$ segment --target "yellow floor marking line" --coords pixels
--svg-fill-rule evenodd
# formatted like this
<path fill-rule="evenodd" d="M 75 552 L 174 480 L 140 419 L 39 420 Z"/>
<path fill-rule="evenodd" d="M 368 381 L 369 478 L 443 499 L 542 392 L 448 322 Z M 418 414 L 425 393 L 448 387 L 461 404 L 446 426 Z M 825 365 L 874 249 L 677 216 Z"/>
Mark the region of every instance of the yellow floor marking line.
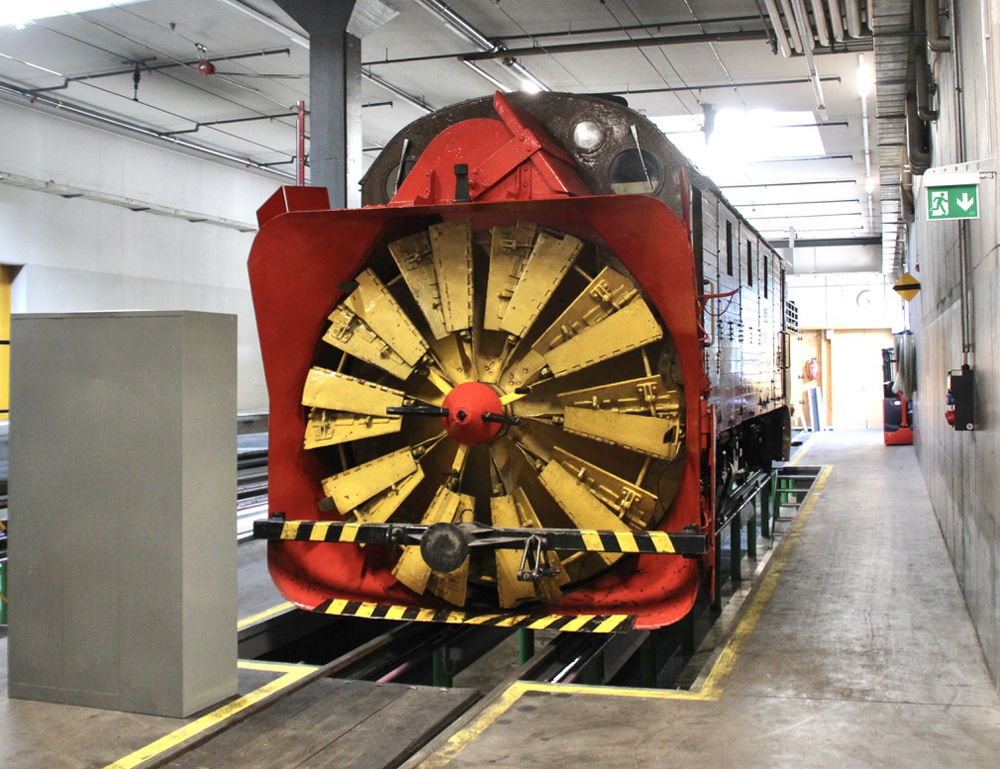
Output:
<path fill-rule="evenodd" d="M 258 702 L 298 681 L 316 670 L 315 666 L 252 662 L 240 660 L 238 666 L 244 669 L 284 673 L 280 677 L 248 694 L 238 698 L 199 718 L 134 752 L 108 765 L 103 769 L 133 769 L 240 712 Z"/>
<path fill-rule="evenodd" d="M 462 751 L 527 693 L 561 693 L 666 700 L 714 701 L 722 695 L 725 682 L 735 667 L 739 655 L 746 647 L 770 600 L 793 550 L 829 477 L 833 466 L 824 466 L 788 531 L 783 545 L 774 556 L 766 574 L 757 588 L 746 610 L 722 651 L 716 659 L 706 679 L 698 691 L 657 690 L 639 688 L 590 686 L 571 684 L 552 684 L 520 681 L 513 684 L 473 722 L 449 738 L 442 747 L 419 765 L 419 769 L 440 769 L 446 766 Z M 804 449 L 796 456 L 796 462 L 804 453 Z"/>
<path fill-rule="evenodd" d="M 295 607 L 294 603 L 288 602 L 283 603 L 249 616 L 241 620 L 237 624 L 237 630 L 241 630 L 251 625 L 269 618 Z"/>
<path fill-rule="evenodd" d="M 238 668 L 244 670 L 249 670 L 280 673 L 297 673 L 303 669 L 307 669 L 311 671 L 319 669 L 315 666 L 292 663 L 268 662 L 262 662 L 254 660 L 238 660 Z"/>
<path fill-rule="evenodd" d="M 797 465 L 805 454 L 813 444 L 813 440 L 814 434 L 807 438 L 793 458 L 788 462 L 786 466 L 793 466 Z"/>

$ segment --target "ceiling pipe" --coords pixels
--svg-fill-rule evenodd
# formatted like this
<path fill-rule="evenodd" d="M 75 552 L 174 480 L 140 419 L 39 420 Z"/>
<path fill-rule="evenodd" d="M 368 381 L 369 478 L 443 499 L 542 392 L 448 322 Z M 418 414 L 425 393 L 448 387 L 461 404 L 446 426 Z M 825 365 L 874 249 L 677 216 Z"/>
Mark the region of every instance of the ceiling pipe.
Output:
<path fill-rule="evenodd" d="M 872 177 L 870 136 L 869 125 L 869 115 L 867 102 L 868 94 L 868 89 L 864 89 L 859 95 L 861 100 L 861 111 L 863 146 L 865 169 L 865 179 L 869 227 L 874 231 L 873 196 L 874 188 L 870 186 Z M 859 72 L 867 66 L 863 54 L 858 54 Z"/>
<path fill-rule="evenodd" d="M 811 30 L 808 23 L 808 18 L 803 0 L 791 0 L 794 16 L 794 21 L 798 26 L 802 39 L 809 41 L 803 52 L 805 56 L 816 103 L 821 120 L 826 120 L 827 114 L 822 86 L 812 53 L 813 42 Z"/>
<path fill-rule="evenodd" d="M 797 52 L 803 52 L 804 48 L 804 42 L 797 25 L 791 3 L 792 0 L 780 0 L 781 5 L 784 15 L 788 22 L 788 30 L 790 42 L 793 48 Z"/>
<path fill-rule="evenodd" d="M 309 42 L 307 37 L 298 33 L 277 21 L 251 7 L 244 4 L 238 0 L 216 0 L 252 18 L 258 22 L 266 26 L 287 36 L 289 40 L 307 49 L 309 48 Z"/>
<path fill-rule="evenodd" d="M 909 92 L 905 98 L 907 158 L 912 175 L 921 175 L 931 166 L 931 155 L 929 137 L 929 128 L 917 115 L 915 94 Z"/>
<path fill-rule="evenodd" d="M 775 4 L 774 0 L 763 0 L 775 34 L 775 37 L 779 51 L 784 58 L 790 58 L 791 54 L 788 38 L 785 31 L 781 16 Z"/>
<path fill-rule="evenodd" d="M 404 91 L 396 86 L 369 72 L 362 70 L 361 75 L 366 79 L 384 89 L 394 94 L 408 104 L 426 113 L 430 113 L 435 110 L 420 99 Z"/>
<path fill-rule="evenodd" d="M 755 87 L 765 87 L 785 85 L 798 85 L 811 83 L 811 78 L 790 78 L 792 79 L 737 82 L 664 87 L 644 89 L 631 89 L 609 92 L 618 95 L 636 95 L 658 93 L 689 92 L 693 91 Z M 826 76 L 819 78 L 823 82 L 841 82 L 841 76 Z"/>
<path fill-rule="evenodd" d="M 509 57 L 519 57 L 602 51 L 661 46 L 710 43 L 768 41 L 767 29 L 755 31 L 724 32 L 686 35 L 660 36 L 645 38 L 583 43 L 574 43 L 551 46 L 538 46 L 503 49 L 464 54 L 463 58 L 473 61 Z"/>
<path fill-rule="evenodd" d="M 137 71 L 141 73 L 155 72 L 167 69 L 181 67 L 196 67 L 204 61 L 214 62 L 230 61 L 279 54 L 290 54 L 290 48 L 279 48 L 265 49 L 244 53 L 207 57 L 182 61 L 162 62 L 158 64 L 146 63 L 137 60 L 131 67 L 70 76 L 64 76 L 64 81 L 61 85 L 32 89 L 36 93 L 67 89 L 70 83 L 117 76 L 127 75 L 134 76 Z"/>
<path fill-rule="evenodd" d="M 919 38 L 927 36 L 927 5 L 919 0 L 913 4 L 913 22 L 914 34 L 918 37 L 918 41 L 915 48 L 915 57 L 916 108 L 918 117 L 925 122 L 931 122 L 936 120 L 938 116 L 937 111 L 931 109 L 931 91 L 932 87 L 929 75 L 929 65 L 927 51 L 929 44 L 929 36 L 926 41 Z"/>
<path fill-rule="evenodd" d="M 918 117 L 925 122 L 932 122 L 937 120 L 939 112 L 930 108 L 931 98 L 931 87 L 929 75 L 929 67 L 927 57 L 927 47 L 918 44 L 915 57 L 916 77 L 916 107 Z"/>
<path fill-rule="evenodd" d="M 440 0 L 413 0 L 420 6 L 440 20 L 448 28 L 480 50 L 480 52 L 497 55 L 483 58 L 501 58 L 503 65 L 523 81 L 533 84 L 538 90 L 547 91 L 551 90 L 545 83 L 517 61 L 514 54 L 505 50 L 502 44 L 495 43 L 488 38 L 473 25 Z M 475 66 L 473 70 L 495 85 L 497 81 Z M 475 56 L 467 56 L 463 60 L 472 60 Z"/>
<path fill-rule="evenodd" d="M 925 4 L 924 8 L 926 20 L 927 45 L 934 53 L 946 53 L 952 50 L 950 37 L 943 37 L 940 33 L 940 12 L 937 0 L 925 0 Z M 918 5 L 920 0 L 916 0 Z"/>
<path fill-rule="evenodd" d="M 842 15 L 840 0 L 827 0 L 827 4 L 829 11 L 832 33 L 834 40 L 838 42 L 843 42 L 845 38 L 845 32 Z"/>
<path fill-rule="evenodd" d="M 24 89 L 10 83 L 0 82 L 0 93 L 5 93 L 27 99 L 32 104 L 38 104 L 89 119 L 99 123 L 157 140 L 179 147 L 251 168 L 294 180 L 295 174 L 275 170 L 266 164 L 258 163 L 242 157 L 196 144 L 159 131 L 136 124 L 87 108 L 79 107 L 46 95 L 33 94 L 29 89 Z"/>
<path fill-rule="evenodd" d="M 847 31 L 849 36 L 856 39 L 862 37 L 862 28 L 860 7 L 857 0 L 844 0 L 847 19 Z"/>
<path fill-rule="evenodd" d="M 823 0 L 811 0 L 811 3 L 817 36 L 820 46 L 829 47 L 831 42 L 828 27 L 826 21 Z"/>
<path fill-rule="evenodd" d="M 912 174 L 908 168 L 901 169 L 900 186 L 900 199 L 901 215 L 904 222 L 912 224 L 915 220 L 915 204 Z"/>
<path fill-rule="evenodd" d="M 507 93 L 512 91 L 512 89 L 501 81 L 480 68 L 475 62 L 463 60 L 462 63 L 469 68 L 475 71 L 478 75 L 492 83 L 496 88 L 502 92 Z"/>
<path fill-rule="evenodd" d="M 693 19 L 689 20 L 592 28 L 569 29 L 560 31 L 528 33 L 512 35 L 504 35 L 502 39 L 495 39 L 496 43 L 515 40 L 534 40 L 557 37 L 567 37 L 640 31 L 669 29 L 694 26 L 703 29 L 706 25 L 743 24 L 749 22 L 757 22 L 761 19 L 759 15 L 747 15 L 741 16 L 724 17 L 709 19 Z"/>

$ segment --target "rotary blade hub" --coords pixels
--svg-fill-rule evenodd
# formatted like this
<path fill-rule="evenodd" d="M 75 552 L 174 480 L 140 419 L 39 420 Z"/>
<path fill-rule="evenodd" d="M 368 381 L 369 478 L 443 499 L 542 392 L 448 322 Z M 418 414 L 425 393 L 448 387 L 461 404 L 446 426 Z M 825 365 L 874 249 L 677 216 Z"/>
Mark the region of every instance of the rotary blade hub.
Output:
<path fill-rule="evenodd" d="M 495 438 L 502 426 L 495 422 L 484 421 L 481 416 L 485 413 L 503 413 L 503 407 L 499 396 L 489 385 L 474 381 L 457 385 L 446 396 L 442 405 L 449 411 L 448 416 L 442 418 L 443 425 L 450 436 L 460 443 L 471 446 L 484 444 Z"/>

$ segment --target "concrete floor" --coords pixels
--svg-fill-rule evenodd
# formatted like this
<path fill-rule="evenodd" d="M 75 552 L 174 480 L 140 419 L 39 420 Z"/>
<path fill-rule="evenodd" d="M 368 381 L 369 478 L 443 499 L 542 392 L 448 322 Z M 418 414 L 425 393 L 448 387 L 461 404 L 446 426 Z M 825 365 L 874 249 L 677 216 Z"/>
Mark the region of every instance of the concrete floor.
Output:
<path fill-rule="evenodd" d="M 195 719 L 175 719 L 64 705 L 7 699 L 7 636 L 4 627 L 0 632 L 0 768 L 9 769 L 88 769 L 107 765 L 183 726 Z M 266 563 L 266 542 L 257 541 L 240 544 L 238 552 L 238 615 L 241 620 L 285 602 L 269 578 Z M 241 669 L 239 673 L 239 694 L 245 695 L 278 678 L 280 674 Z"/>
<path fill-rule="evenodd" d="M 775 590 L 766 604 L 750 597 L 747 617 L 758 607 L 757 622 L 721 685 L 709 696 L 637 691 L 567 696 L 568 686 L 554 691 L 519 690 L 425 761 L 427 767 L 512 769 L 542 763 L 549 769 L 603 766 L 626 767 L 709 766 L 718 769 L 758 767 L 808 769 L 996 767 L 1000 764 L 1000 700 L 986 668 L 910 447 L 884 447 L 879 432 L 835 432 L 813 437 L 801 462 L 834 466 L 804 526 L 790 544 Z M 181 721 L 6 699 L 6 639 L 0 633 L 0 768 L 13 769 L 101 767 L 185 722 Z M 241 619 L 282 602 L 267 578 L 259 542 L 240 549 Z M 241 670 L 240 692 L 253 690 L 267 678 L 265 674 Z"/>
<path fill-rule="evenodd" d="M 830 432 L 814 436 L 800 462 L 834 466 L 804 526 L 793 540 L 775 589 L 719 691 L 688 699 L 652 698 L 640 690 L 567 696 L 569 690 L 514 692 L 427 758 L 406 766 L 514 769 L 542 762 L 547 768 L 704 766 L 716 769 L 869 767 L 995 769 L 1000 763 L 1000 700 L 986 668 L 911 447 L 884 447 L 880 431 Z"/>

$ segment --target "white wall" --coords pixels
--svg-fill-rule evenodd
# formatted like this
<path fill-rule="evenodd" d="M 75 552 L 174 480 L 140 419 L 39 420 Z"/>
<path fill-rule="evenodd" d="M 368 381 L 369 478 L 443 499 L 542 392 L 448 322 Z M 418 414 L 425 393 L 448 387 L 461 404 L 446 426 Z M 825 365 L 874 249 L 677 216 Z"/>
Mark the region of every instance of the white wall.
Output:
<path fill-rule="evenodd" d="M 908 270 L 920 280 L 923 288 L 913 303 L 912 319 L 917 343 L 918 389 L 916 396 L 915 442 L 925 480 L 988 664 L 996 680 L 1000 673 L 1000 509 L 1000 460 L 997 453 L 1000 432 L 1000 232 L 998 180 L 990 179 L 980 182 L 980 219 L 968 223 L 969 298 L 973 312 L 976 431 L 956 432 L 945 423 L 945 373 L 962 363 L 959 223 L 927 220 L 920 204 L 908 245 Z M 995 0 L 956 3 L 959 42 L 954 53 L 934 56 L 933 70 L 938 89 L 940 119 L 933 125 L 933 166 L 997 157 L 996 85 L 990 74 L 997 72 L 1000 32 L 1000 4 Z M 958 157 L 958 109 L 964 115 L 966 154 Z M 956 88 L 956 57 L 960 57 L 964 81 L 961 96 Z"/>
<path fill-rule="evenodd" d="M 245 264 L 254 235 L 216 225 L 154 215 L 81 198 L 66 199 L 49 193 L 0 184 L 0 263 L 25 266 L 14 279 L 12 312 L 65 312 L 134 309 L 174 310 L 178 309 L 228 313 L 238 315 L 238 401 L 240 410 L 267 409 L 267 399 Z M 282 182 L 277 180 L 65 119 L 34 108 L 0 101 L 0 171 L 221 218 L 253 223 L 257 209 Z"/>
<path fill-rule="evenodd" d="M 788 274 L 788 298 L 796 303 L 799 313 L 799 327 L 803 329 L 885 329 L 902 330 L 903 316 L 901 299 L 892 289 L 892 279 L 877 272 L 852 272 L 828 274 Z"/>
<path fill-rule="evenodd" d="M 869 245 L 865 246 L 831 246 L 815 247 L 798 245 L 793 249 L 779 249 L 779 253 L 790 265 L 789 273 L 833 273 L 862 271 L 877 272 L 881 270 L 881 247 Z"/>

